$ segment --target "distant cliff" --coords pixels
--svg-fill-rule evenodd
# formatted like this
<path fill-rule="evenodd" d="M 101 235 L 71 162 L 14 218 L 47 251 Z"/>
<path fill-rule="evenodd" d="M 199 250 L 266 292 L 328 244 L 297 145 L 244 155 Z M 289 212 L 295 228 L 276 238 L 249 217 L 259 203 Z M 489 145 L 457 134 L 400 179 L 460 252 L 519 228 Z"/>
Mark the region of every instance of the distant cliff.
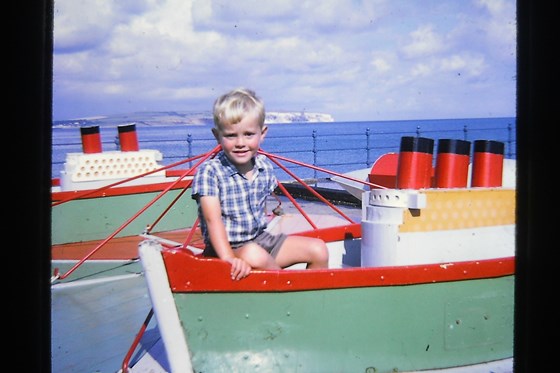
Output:
<path fill-rule="evenodd" d="M 76 127 L 89 126 L 112 127 L 127 124 L 135 124 L 141 126 L 196 125 L 212 125 L 213 121 L 211 113 L 207 112 L 188 112 L 167 111 L 163 112 L 139 112 L 124 114 L 105 116 L 100 116 L 67 120 L 53 121 L 53 127 Z M 334 122 L 334 118 L 330 114 L 301 112 L 267 112 L 265 120 L 266 123 L 290 123 L 313 122 Z"/>
<path fill-rule="evenodd" d="M 296 112 L 269 112 L 266 114 L 265 123 L 279 123 L 314 122 L 334 122 L 334 118 L 329 114 L 320 113 Z"/>

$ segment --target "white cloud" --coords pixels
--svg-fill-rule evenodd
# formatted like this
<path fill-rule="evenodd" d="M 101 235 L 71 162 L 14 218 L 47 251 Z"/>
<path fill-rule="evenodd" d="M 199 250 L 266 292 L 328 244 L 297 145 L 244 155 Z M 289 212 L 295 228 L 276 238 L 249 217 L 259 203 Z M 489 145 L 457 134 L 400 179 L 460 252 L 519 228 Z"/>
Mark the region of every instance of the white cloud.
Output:
<path fill-rule="evenodd" d="M 54 119 L 59 119 L 142 110 L 208 110 L 217 95 L 228 89 L 242 85 L 255 89 L 265 100 L 272 111 L 306 108 L 310 112 L 326 111 L 338 120 L 360 120 L 413 118 L 421 113 L 423 118 L 435 118 L 450 114 L 449 108 L 465 102 L 466 95 L 482 102 L 473 105 L 472 117 L 490 111 L 492 103 L 481 99 L 481 85 L 495 96 L 511 98 L 511 106 L 500 110 L 502 116 L 515 115 L 515 0 L 479 0 L 451 2 L 446 0 L 409 1 L 365 0 L 238 0 L 130 0 L 114 2 L 87 0 L 57 0 L 55 4 L 53 106 Z"/>
<path fill-rule="evenodd" d="M 489 49 L 501 54 L 501 58 L 511 58 L 511 54 L 515 52 L 517 32 L 516 11 L 515 3 L 510 1 L 498 0 L 479 0 L 476 4 L 488 10 L 490 18 L 483 26 L 486 34 L 488 37 L 488 41 L 491 45 Z"/>
<path fill-rule="evenodd" d="M 384 73 L 390 70 L 392 68 L 391 67 L 390 63 L 383 58 L 379 57 L 376 57 L 370 62 L 376 72 Z"/>
<path fill-rule="evenodd" d="M 455 72 L 460 75 L 460 74 L 464 74 L 470 76 L 479 76 L 484 72 L 485 68 L 484 58 L 482 56 L 460 55 L 452 55 L 451 57 L 445 58 L 441 60 L 441 70 Z"/>
<path fill-rule="evenodd" d="M 431 66 L 427 64 L 421 63 L 419 63 L 412 68 L 411 73 L 412 76 L 427 76 L 431 74 L 432 70 Z"/>
<path fill-rule="evenodd" d="M 442 37 L 435 32 L 433 25 L 423 25 L 410 33 L 410 37 L 412 40 L 406 45 L 402 49 L 403 54 L 408 58 L 428 56 L 438 52 L 442 50 L 444 46 Z"/>

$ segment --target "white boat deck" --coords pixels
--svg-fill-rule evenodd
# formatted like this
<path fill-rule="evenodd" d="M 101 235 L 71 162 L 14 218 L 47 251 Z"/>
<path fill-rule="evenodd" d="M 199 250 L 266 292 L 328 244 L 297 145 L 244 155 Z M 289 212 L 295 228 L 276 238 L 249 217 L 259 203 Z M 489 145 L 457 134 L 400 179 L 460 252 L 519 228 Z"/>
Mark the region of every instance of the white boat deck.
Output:
<path fill-rule="evenodd" d="M 140 273 L 131 275 L 117 276 L 102 280 L 81 280 L 68 284 L 59 284 L 51 287 L 51 371 L 59 373 L 78 373 L 82 372 L 113 373 L 119 370 L 130 346 L 151 308 L 151 304 L 144 278 Z M 151 328 L 146 331 L 143 344 L 145 349 L 155 333 L 153 322 Z M 153 343 L 160 337 L 156 336 Z"/>

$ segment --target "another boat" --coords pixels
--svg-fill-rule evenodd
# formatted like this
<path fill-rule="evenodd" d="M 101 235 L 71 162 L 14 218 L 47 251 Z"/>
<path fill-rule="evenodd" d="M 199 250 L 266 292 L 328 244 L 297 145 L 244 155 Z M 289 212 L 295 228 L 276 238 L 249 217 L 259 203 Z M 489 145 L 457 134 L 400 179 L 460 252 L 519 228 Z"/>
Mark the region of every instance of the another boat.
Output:
<path fill-rule="evenodd" d="M 130 319 L 141 320 L 129 335 L 111 330 L 95 336 L 118 339 L 118 354 L 128 338 L 128 352 L 121 354 L 120 372 L 408 372 L 416 371 L 507 372 L 513 371 L 513 330 L 515 263 L 515 185 L 501 175 L 515 175 L 515 163 L 498 157 L 485 162 L 484 172 L 469 165 L 468 185 L 441 187 L 425 183 L 406 188 L 363 180 L 360 172 L 339 174 L 322 169 L 338 181 L 343 180 L 364 185 L 363 191 L 355 195 L 361 202 L 361 208 L 349 208 L 332 204 L 315 189 L 305 186 L 317 202 L 297 201 L 282 183 L 279 187 L 280 199 L 269 201 L 281 205 L 285 213 L 270 214 L 269 231 L 320 237 L 326 241 L 330 252 L 329 269 L 305 270 L 300 264 L 278 271 L 254 271 L 242 281 L 230 281 L 228 264 L 216 259 L 203 257 L 193 206 L 183 206 L 182 226 L 159 230 L 140 229 L 146 221 L 157 222 L 161 212 L 148 217 L 136 213 L 145 207 L 138 207 L 130 214 L 114 208 L 126 224 L 129 215 L 140 221 L 134 236 L 114 228 L 104 240 L 97 237 L 86 243 L 75 237 L 63 245 L 53 244 L 53 251 L 67 245 L 75 251 L 81 245 L 94 246 L 97 255 L 101 246 L 112 252 L 123 250 L 110 261 L 95 259 L 91 249 L 85 250 L 86 258 L 69 260 L 68 266 L 76 270 L 70 277 L 53 276 L 54 294 L 74 300 L 88 291 L 97 294 L 99 304 L 119 293 L 112 312 L 116 320 L 96 318 L 97 328 L 110 323 L 112 328 L 123 328 Z M 403 175 L 398 156 L 383 156 L 393 159 L 393 171 L 384 174 L 375 165 L 367 174 L 398 184 Z M 489 166 L 492 180 L 488 185 L 472 184 L 472 177 L 488 171 Z M 261 151 L 280 167 L 292 160 Z M 148 204 L 171 192 L 174 188 L 165 188 L 148 198 Z M 72 301 L 66 301 L 52 312 L 70 312 Z M 81 305 L 80 313 L 101 314 L 91 306 Z M 195 159 L 201 161 L 214 155 L 217 148 Z M 93 272 L 81 271 L 90 262 L 95 262 Z M 177 193 L 182 197 L 189 186 L 187 182 Z M 466 179 L 462 168 L 456 179 Z M 115 222 L 112 227 L 129 225 Z M 104 340 L 95 343 L 101 349 Z"/>
<path fill-rule="evenodd" d="M 119 126 L 121 149 L 117 151 L 101 151 L 98 127 L 81 127 L 84 152 L 67 154 L 65 165 L 60 177 L 52 180 L 52 241 L 55 245 L 106 238 L 129 218 L 142 213 L 141 219 L 132 219 L 117 233 L 117 237 L 135 235 L 147 227 L 138 225 L 151 220 L 155 222 L 164 207 L 169 206 L 190 183 L 195 168 L 183 167 L 185 163 L 199 160 L 195 157 L 167 166 L 160 165 L 162 155 L 158 150 L 148 149 L 139 149 L 134 125 Z M 161 231 L 175 229 L 185 225 L 179 222 L 191 219 L 192 206 L 174 206 L 149 229 Z M 163 191 L 167 192 L 158 196 Z"/>
<path fill-rule="evenodd" d="M 56 372 L 114 372 L 118 370 L 139 326 L 151 307 L 138 255 L 138 245 L 143 239 L 142 234 L 156 233 L 174 238 L 190 226 L 196 217 L 194 202 L 187 193 L 195 168 L 185 166 L 202 162 L 202 155 L 165 166 L 161 164 L 162 154 L 157 150 L 139 149 L 134 126 L 119 127 L 120 150 L 102 152 L 98 127 L 81 127 L 83 152 L 67 154 L 64 168 L 60 176 L 52 180 L 51 239 L 51 371 Z"/>

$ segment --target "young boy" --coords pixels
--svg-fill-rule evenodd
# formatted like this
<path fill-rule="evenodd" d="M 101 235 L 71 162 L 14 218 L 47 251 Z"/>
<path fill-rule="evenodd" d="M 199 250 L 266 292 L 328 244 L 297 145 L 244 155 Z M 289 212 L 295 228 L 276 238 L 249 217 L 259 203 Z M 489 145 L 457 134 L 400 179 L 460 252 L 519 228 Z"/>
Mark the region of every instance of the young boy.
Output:
<path fill-rule="evenodd" d="M 251 90 L 239 88 L 220 96 L 214 103 L 214 127 L 211 131 L 222 149 L 216 156 L 200 165 L 194 177 L 192 188 L 192 198 L 197 201 L 200 221 L 205 244 L 204 255 L 219 258 L 231 263 L 231 276 L 233 280 L 239 280 L 249 275 L 251 269 L 281 269 L 296 263 L 307 263 L 307 269 L 324 268 L 328 267 L 328 250 L 323 240 L 300 236 L 272 235 L 265 231 L 267 224 L 265 209 L 265 201 L 277 186 L 278 181 L 274 175 L 271 162 L 264 156 L 257 153 L 268 129 L 264 124 L 265 116 L 264 104 Z"/>

